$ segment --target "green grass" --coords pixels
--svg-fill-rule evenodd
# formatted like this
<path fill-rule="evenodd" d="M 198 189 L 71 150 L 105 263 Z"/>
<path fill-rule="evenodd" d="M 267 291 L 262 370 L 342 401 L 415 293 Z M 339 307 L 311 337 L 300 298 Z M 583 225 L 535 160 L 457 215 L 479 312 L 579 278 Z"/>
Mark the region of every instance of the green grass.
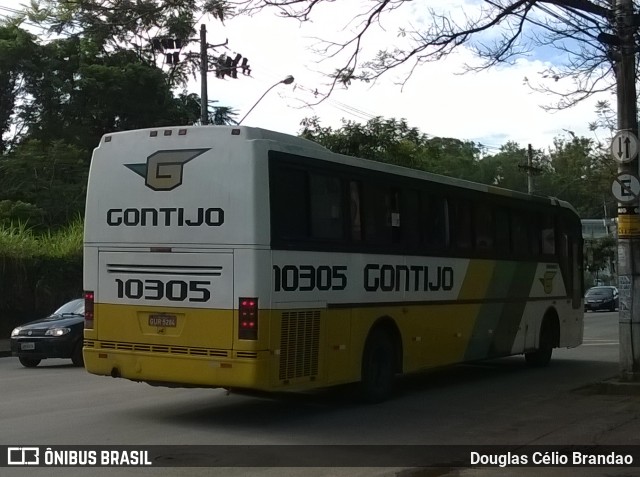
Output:
<path fill-rule="evenodd" d="M 34 232 L 24 224 L 20 223 L 6 226 L 0 226 L 0 254 L 5 256 L 22 257 L 46 256 L 53 257 L 73 257 L 82 255 L 83 237 L 83 223 L 81 219 L 77 219 L 72 223 L 64 228 L 57 231 L 40 234 Z"/>

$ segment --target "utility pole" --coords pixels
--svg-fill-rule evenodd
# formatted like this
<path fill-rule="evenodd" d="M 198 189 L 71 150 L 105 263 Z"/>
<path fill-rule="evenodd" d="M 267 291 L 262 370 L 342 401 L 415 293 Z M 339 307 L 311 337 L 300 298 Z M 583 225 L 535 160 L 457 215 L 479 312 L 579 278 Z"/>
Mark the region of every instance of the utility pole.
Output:
<path fill-rule="evenodd" d="M 637 141 L 638 130 L 637 111 L 637 97 L 635 81 L 635 43 L 634 34 L 637 28 L 635 18 L 633 0 L 615 0 L 615 32 L 620 42 L 615 60 L 615 69 L 617 85 L 617 113 L 619 149 L 618 183 L 620 187 L 618 211 L 618 284 L 619 290 L 620 376 L 623 381 L 640 381 L 640 302 L 634 299 L 640 297 L 640 222 L 638 194 L 636 188 L 638 174 Z M 630 143 L 635 140 L 636 154 L 629 154 Z M 616 138 L 611 151 L 616 155 Z M 620 201 L 621 196 L 625 201 Z"/>
<path fill-rule="evenodd" d="M 201 24 L 200 33 L 200 59 L 201 67 L 200 65 L 201 79 L 201 125 L 208 125 L 208 99 L 207 84 L 208 62 L 208 47 L 206 37 L 206 28 L 205 24 Z"/>
<path fill-rule="evenodd" d="M 527 175 L 527 190 L 528 194 L 533 194 L 534 190 L 534 186 L 533 175 L 537 174 L 542 172 L 542 169 L 533 165 L 533 149 L 531 144 L 528 144 L 527 157 L 527 164 L 519 164 L 518 168 L 525 170 Z"/>
<path fill-rule="evenodd" d="M 532 145 L 528 143 L 527 164 L 527 185 L 528 195 L 533 193 L 533 152 Z"/>
<path fill-rule="evenodd" d="M 187 61 L 199 63 L 201 80 L 201 92 L 200 97 L 201 105 L 201 113 L 200 117 L 201 125 L 206 125 L 209 123 L 208 76 L 210 63 L 216 65 L 216 77 L 221 78 L 227 75 L 237 78 L 238 63 L 242 58 L 242 64 L 238 66 L 242 71 L 244 75 L 250 75 L 251 69 L 247 58 L 237 53 L 235 60 L 227 59 L 227 64 L 223 73 L 221 75 L 221 69 L 220 58 L 217 57 L 209 58 L 209 50 L 228 45 L 228 38 L 224 43 L 213 45 L 207 44 L 207 33 L 205 24 L 201 24 L 199 40 L 200 47 L 199 54 L 194 51 L 190 51 L 184 55 Z M 160 36 L 152 40 L 153 49 L 166 52 L 169 50 L 180 50 L 185 41 L 181 39 L 176 39 L 165 36 Z M 174 52 L 166 55 L 167 64 L 176 65 L 180 62 L 179 53 Z M 185 42 L 199 41 L 195 39 L 190 39 Z M 175 44 L 180 46 L 170 46 Z"/>

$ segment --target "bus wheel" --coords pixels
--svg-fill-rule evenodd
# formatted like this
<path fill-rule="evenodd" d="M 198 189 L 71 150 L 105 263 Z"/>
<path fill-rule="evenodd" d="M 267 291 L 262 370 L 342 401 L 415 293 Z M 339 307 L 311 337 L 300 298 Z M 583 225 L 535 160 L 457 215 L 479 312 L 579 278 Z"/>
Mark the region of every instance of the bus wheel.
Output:
<path fill-rule="evenodd" d="M 538 349 L 534 351 L 525 353 L 525 359 L 528 364 L 532 366 L 541 367 L 548 365 L 551 359 L 553 349 L 556 344 L 556 334 L 552 319 L 545 319 L 542 325 Z"/>
<path fill-rule="evenodd" d="M 40 365 L 41 359 L 32 358 L 24 357 L 19 357 L 19 362 L 25 367 L 29 368 L 36 367 L 37 367 L 39 363 Z"/>
<path fill-rule="evenodd" d="M 363 354 L 360 388 L 360 396 L 365 402 L 374 403 L 380 402 L 389 398 L 393 392 L 395 375 L 394 356 L 394 345 L 391 336 L 381 327 L 376 327 L 370 334 L 366 342 Z"/>

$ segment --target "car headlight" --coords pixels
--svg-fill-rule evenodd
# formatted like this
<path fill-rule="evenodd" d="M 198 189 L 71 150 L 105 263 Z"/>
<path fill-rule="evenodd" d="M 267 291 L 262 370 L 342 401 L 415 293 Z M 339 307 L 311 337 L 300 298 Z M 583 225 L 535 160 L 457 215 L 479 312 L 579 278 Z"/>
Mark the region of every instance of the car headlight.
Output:
<path fill-rule="evenodd" d="M 52 336 L 57 337 L 62 336 L 70 332 L 70 328 L 62 327 L 64 328 L 52 328 L 48 329 L 45 333 L 45 336 Z"/>
<path fill-rule="evenodd" d="M 13 337 L 18 336 L 21 330 L 21 327 L 17 327 L 13 329 L 11 333 L 11 337 Z"/>

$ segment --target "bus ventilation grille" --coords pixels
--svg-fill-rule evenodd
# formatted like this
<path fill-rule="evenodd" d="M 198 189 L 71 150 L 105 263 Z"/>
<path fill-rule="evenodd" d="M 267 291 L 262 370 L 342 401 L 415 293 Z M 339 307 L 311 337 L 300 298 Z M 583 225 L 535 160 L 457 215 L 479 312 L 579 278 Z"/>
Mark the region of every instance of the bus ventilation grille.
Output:
<path fill-rule="evenodd" d="M 319 338 L 320 332 L 320 311 L 306 311 L 304 312 L 283 312 L 282 316 L 281 337 L 279 379 L 283 380 L 295 378 L 309 377 L 317 375 L 318 371 Z"/>
<path fill-rule="evenodd" d="M 85 341 L 85 346 L 90 347 L 97 347 L 103 350 L 131 351 L 138 352 L 181 355 L 219 357 L 228 358 L 229 354 L 226 350 L 222 350 L 203 348 L 163 345 L 144 344 L 138 343 L 106 342 L 100 342 L 98 347 L 94 345 L 96 343 Z"/>

